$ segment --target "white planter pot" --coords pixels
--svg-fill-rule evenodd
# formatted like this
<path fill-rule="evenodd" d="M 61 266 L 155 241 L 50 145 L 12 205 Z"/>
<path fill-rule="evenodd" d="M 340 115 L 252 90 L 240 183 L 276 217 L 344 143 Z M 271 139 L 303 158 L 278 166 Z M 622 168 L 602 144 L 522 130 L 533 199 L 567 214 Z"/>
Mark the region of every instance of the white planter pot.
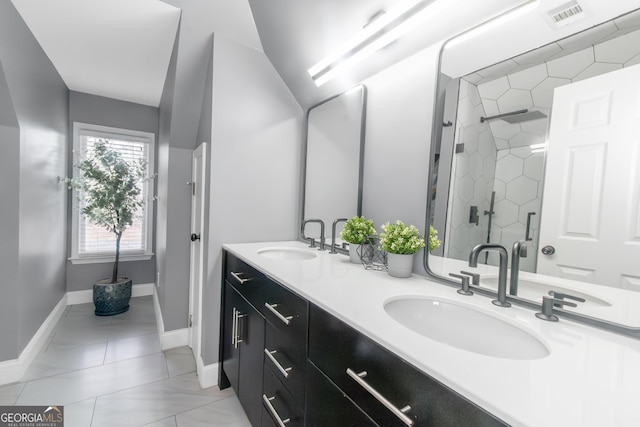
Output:
<path fill-rule="evenodd" d="M 349 253 L 350 261 L 353 263 L 361 264 L 361 259 L 357 251 L 360 246 L 359 244 L 349 243 Z"/>
<path fill-rule="evenodd" d="M 410 277 L 412 273 L 413 261 L 413 254 L 396 254 L 388 253 L 387 258 L 388 274 L 394 277 L 403 278 Z"/>

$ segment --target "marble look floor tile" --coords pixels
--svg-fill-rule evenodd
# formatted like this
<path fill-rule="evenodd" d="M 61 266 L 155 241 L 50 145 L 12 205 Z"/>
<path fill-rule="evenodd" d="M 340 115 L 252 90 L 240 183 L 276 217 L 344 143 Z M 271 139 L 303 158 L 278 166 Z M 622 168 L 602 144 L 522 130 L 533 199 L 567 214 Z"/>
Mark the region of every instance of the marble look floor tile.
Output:
<path fill-rule="evenodd" d="M 104 360 L 107 343 L 96 343 L 98 344 L 80 345 L 74 346 L 70 348 L 52 349 L 37 356 L 29 367 L 21 381 L 27 381 L 38 378 L 42 378 L 76 370 L 102 365 Z"/>
<path fill-rule="evenodd" d="M 157 333 L 152 333 L 134 337 L 111 341 L 108 342 L 106 352 L 104 359 L 105 364 L 160 352 L 161 348 L 159 338 Z"/>
<path fill-rule="evenodd" d="M 163 419 L 175 414 L 183 412 L 227 398 L 231 395 L 229 391 L 221 391 L 216 388 L 200 389 L 196 375 L 192 373 L 167 379 L 150 384 L 98 397 L 94 414 L 92 427 L 109 426 L 137 426 Z"/>
<path fill-rule="evenodd" d="M 86 427 L 91 426 L 96 398 L 92 398 L 79 402 L 64 406 L 64 423 L 65 427 Z"/>
<path fill-rule="evenodd" d="M 0 387 L 0 405 L 14 405 L 19 396 L 27 383 L 15 383 Z"/>
<path fill-rule="evenodd" d="M 167 359 L 167 364 L 169 375 L 170 377 L 184 374 L 196 371 L 196 366 L 192 350 L 188 347 L 184 346 L 164 351 Z"/>
<path fill-rule="evenodd" d="M 28 382 L 17 401 L 21 405 L 49 405 L 53 404 L 66 405 L 102 395 L 119 391 L 167 378 L 166 360 L 163 353 L 150 355 L 58 375 Z"/>
<path fill-rule="evenodd" d="M 252 427 L 236 396 L 234 395 L 228 398 L 184 413 L 176 415 L 177 427 L 202 427 L 214 425 L 218 427 Z"/>
<path fill-rule="evenodd" d="M 171 416 L 162 420 L 143 425 L 143 427 L 177 427 L 175 416 Z"/>

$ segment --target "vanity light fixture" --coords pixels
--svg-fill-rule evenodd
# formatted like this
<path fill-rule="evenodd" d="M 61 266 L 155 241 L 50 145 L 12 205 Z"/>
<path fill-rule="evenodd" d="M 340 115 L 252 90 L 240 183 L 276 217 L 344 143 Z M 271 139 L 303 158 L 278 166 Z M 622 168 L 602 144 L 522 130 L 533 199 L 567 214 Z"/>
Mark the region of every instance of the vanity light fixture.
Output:
<path fill-rule="evenodd" d="M 346 42 L 333 52 L 307 70 L 317 86 L 320 86 L 333 78 L 339 73 L 359 62 L 371 54 L 391 43 L 415 27 L 428 16 L 437 13 L 445 7 L 446 1 L 442 0 L 407 0 L 400 5 L 385 12 L 376 14 L 372 20 L 366 24 L 360 32 Z"/>
<path fill-rule="evenodd" d="M 532 154 L 535 153 L 541 153 L 546 151 L 547 143 L 541 143 L 537 144 L 533 144 L 529 146 Z"/>
<path fill-rule="evenodd" d="M 501 26 L 507 23 L 538 8 L 540 4 L 540 0 L 531 0 L 520 6 L 519 6 L 493 19 L 479 25 L 466 32 L 463 33 L 447 42 L 447 47 L 451 47 L 476 37 L 488 31 Z"/>

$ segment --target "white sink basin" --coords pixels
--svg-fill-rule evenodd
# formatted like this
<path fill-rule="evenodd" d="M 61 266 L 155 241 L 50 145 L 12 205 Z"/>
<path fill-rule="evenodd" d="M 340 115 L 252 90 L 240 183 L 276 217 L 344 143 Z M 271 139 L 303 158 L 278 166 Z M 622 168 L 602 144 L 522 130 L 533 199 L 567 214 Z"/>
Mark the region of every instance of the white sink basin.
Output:
<path fill-rule="evenodd" d="M 549 350 L 540 340 L 521 328 L 484 312 L 451 302 L 421 297 L 408 297 L 387 301 L 384 306 L 385 311 L 394 319 L 404 326 L 419 334 L 436 341 L 471 352 L 499 358 L 527 360 L 544 358 L 550 354 Z"/>
<path fill-rule="evenodd" d="M 518 282 L 518 296 L 522 298 L 534 301 L 542 301 L 542 296 L 549 296 L 549 291 L 553 291 L 568 294 L 585 299 L 585 302 L 576 302 L 579 307 L 610 307 L 611 303 L 587 293 L 546 283 L 520 278 Z M 498 278 L 493 277 L 481 278 L 481 285 L 485 285 L 493 290 L 497 289 Z M 563 309 L 571 310 L 573 307 L 563 307 Z M 567 301 L 573 301 L 569 299 Z"/>
<path fill-rule="evenodd" d="M 307 260 L 315 258 L 318 256 L 317 253 L 308 250 L 295 248 L 277 247 L 272 248 L 267 248 L 258 250 L 257 253 L 262 256 L 275 259 L 288 260 Z"/>

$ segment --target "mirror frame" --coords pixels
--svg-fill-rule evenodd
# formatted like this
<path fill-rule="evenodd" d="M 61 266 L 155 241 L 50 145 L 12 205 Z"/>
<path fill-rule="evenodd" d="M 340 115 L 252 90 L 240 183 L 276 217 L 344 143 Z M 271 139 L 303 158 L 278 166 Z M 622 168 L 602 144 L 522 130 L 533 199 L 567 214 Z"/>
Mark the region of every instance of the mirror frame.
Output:
<path fill-rule="evenodd" d="M 313 109 L 325 104 L 339 97 L 361 89 L 361 96 L 360 103 L 361 109 L 360 142 L 359 151 L 358 194 L 358 198 L 356 206 L 356 215 L 361 217 L 362 213 L 363 185 L 364 169 L 364 157 L 366 125 L 366 111 L 368 91 L 364 84 L 359 84 L 343 92 L 337 94 L 309 107 L 305 113 L 303 146 L 302 153 L 302 171 L 301 206 L 301 213 L 299 227 L 299 240 L 304 241 L 303 236 L 302 224 L 305 220 L 305 214 L 307 174 L 307 166 L 308 160 L 307 156 L 309 139 L 309 120 L 310 114 Z"/>

